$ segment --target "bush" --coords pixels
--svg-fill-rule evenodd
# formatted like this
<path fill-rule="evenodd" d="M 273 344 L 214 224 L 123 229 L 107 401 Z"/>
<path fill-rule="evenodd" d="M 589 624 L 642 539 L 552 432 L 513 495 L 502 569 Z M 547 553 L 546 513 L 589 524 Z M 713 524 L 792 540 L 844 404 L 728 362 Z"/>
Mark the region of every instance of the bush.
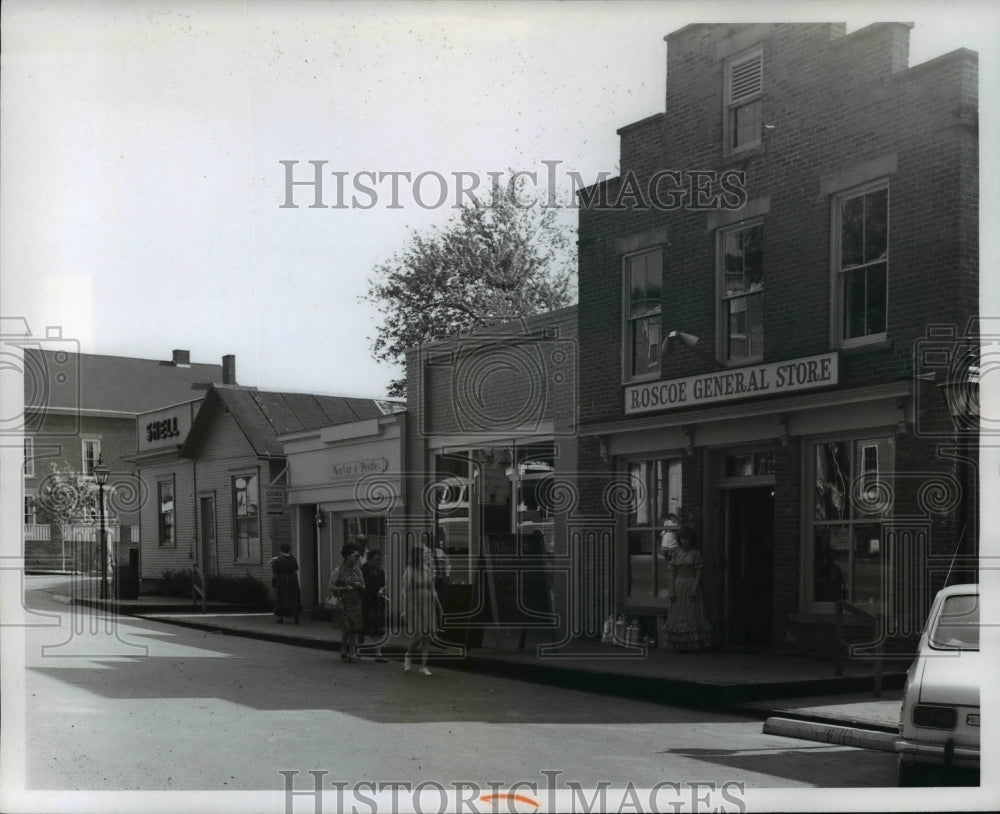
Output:
<path fill-rule="evenodd" d="M 269 590 L 265 584 L 249 574 L 240 577 L 213 575 L 208 578 L 207 591 L 207 600 L 246 605 L 263 606 L 269 604 Z M 169 570 L 163 572 L 160 578 L 157 593 L 162 596 L 191 598 L 192 594 L 192 574 L 189 569 L 175 571 Z"/>
<path fill-rule="evenodd" d="M 180 570 L 176 571 L 168 570 L 163 572 L 159 580 L 158 592 L 160 595 L 172 597 L 190 597 L 192 594 L 192 575 L 190 570 Z"/>
<path fill-rule="evenodd" d="M 267 605 L 269 601 L 269 591 L 265 584 L 251 575 L 247 574 L 241 577 L 214 575 L 208 578 L 208 599 L 237 604 L 245 604 L 259 606 Z"/>

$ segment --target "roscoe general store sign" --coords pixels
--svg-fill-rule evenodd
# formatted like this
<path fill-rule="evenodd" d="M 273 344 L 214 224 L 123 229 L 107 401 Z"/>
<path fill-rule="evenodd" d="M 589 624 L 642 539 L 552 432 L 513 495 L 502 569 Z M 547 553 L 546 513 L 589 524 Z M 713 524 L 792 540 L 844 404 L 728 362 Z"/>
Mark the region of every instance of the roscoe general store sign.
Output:
<path fill-rule="evenodd" d="M 835 352 L 820 355 L 729 370 L 717 371 L 676 379 L 664 380 L 629 386 L 625 390 L 625 414 L 631 414 L 672 409 L 758 396 L 774 396 L 838 384 L 838 357 Z"/>

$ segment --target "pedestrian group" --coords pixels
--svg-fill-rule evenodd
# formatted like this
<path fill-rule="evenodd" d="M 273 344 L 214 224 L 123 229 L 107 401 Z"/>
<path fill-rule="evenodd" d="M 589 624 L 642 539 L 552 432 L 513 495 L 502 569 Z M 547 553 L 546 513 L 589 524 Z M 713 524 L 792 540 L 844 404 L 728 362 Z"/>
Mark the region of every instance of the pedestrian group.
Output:
<path fill-rule="evenodd" d="M 386 633 L 389 604 L 382 552 L 377 549 L 367 549 L 367 537 L 359 536 L 356 542 L 346 543 L 341 550 L 342 561 L 332 572 L 329 584 L 330 595 L 337 598 L 334 620 L 341 630 L 341 660 L 350 663 L 360 661 L 359 649 L 368 639 L 372 642 L 375 662 L 386 662 L 381 645 Z M 436 551 L 427 546 L 425 537 L 423 544 L 413 546 L 409 551 L 406 568 L 402 576 L 400 603 L 400 620 L 410 640 L 404 654 L 404 673 L 413 670 L 413 657 L 419 656 L 418 675 L 432 676 L 427 664 L 432 637 L 441 630 L 442 610 L 440 595 L 446 585 L 449 568 L 447 558 L 442 545 Z"/>

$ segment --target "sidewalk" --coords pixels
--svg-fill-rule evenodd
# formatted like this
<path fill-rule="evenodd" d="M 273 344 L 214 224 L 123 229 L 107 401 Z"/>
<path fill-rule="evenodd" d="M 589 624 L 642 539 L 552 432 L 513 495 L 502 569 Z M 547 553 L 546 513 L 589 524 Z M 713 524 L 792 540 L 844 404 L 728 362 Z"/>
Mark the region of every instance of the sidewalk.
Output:
<path fill-rule="evenodd" d="M 484 646 L 469 649 L 463 657 L 462 648 L 447 645 L 431 649 L 431 659 L 448 668 L 490 673 L 516 679 L 653 702 L 727 710 L 765 719 L 776 733 L 825 740 L 824 729 L 845 727 L 865 733 L 881 733 L 882 741 L 892 744 L 887 735 L 897 730 L 903 680 L 908 663 L 886 663 L 882 697 L 874 697 L 870 664 L 847 664 L 842 677 L 835 677 L 832 662 L 788 653 L 712 651 L 688 654 L 576 641 L 542 651 L 545 642 L 529 635 L 524 651 L 518 649 L 518 631 L 484 631 Z M 118 602 L 118 613 L 204 630 L 320 649 L 339 650 L 340 634 L 329 621 L 313 620 L 306 611 L 298 625 L 287 620 L 281 625 L 270 612 L 244 612 L 212 602 L 206 614 L 188 602 L 151 597 Z M 382 650 L 391 659 L 400 660 L 406 641 L 395 637 Z M 98 605 L 97 600 L 77 599 L 84 604 Z M 820 737 L 811 735 L 820 726 Z"/>

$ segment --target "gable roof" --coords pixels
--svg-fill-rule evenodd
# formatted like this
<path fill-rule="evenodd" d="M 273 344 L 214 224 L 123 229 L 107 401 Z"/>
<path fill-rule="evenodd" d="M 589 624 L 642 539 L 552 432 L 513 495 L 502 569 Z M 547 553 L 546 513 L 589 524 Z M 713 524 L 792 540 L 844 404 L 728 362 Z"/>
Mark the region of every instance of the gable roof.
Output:
<path fill-rule="evenodd" d="M 191 430 L 179 451 L 181 457 L 193 458 L 197 457 L 209 433 L 213 419 L 220 409 L 227 409 L 256 454 L 265 457 L 284 456 L 283 445 L 277 440 L 280 435 L 382 416 L 400 409 L 399 405 L 379 399 L 297 393 L 264 391 L 249 387 L 216 384 L 211 387 L 193 422 Z"/>
<path fill-rule="evenodd" d="M 202 397 L 213 383 L 222 381 L 223 376 L 221 364 L 192 364 L 178 367 L 173 362 L 93 354 L 80 354 L 34 347 L 24 347 L 24 400 L 26 409 L 98 411 L 135 414 Z"/>

